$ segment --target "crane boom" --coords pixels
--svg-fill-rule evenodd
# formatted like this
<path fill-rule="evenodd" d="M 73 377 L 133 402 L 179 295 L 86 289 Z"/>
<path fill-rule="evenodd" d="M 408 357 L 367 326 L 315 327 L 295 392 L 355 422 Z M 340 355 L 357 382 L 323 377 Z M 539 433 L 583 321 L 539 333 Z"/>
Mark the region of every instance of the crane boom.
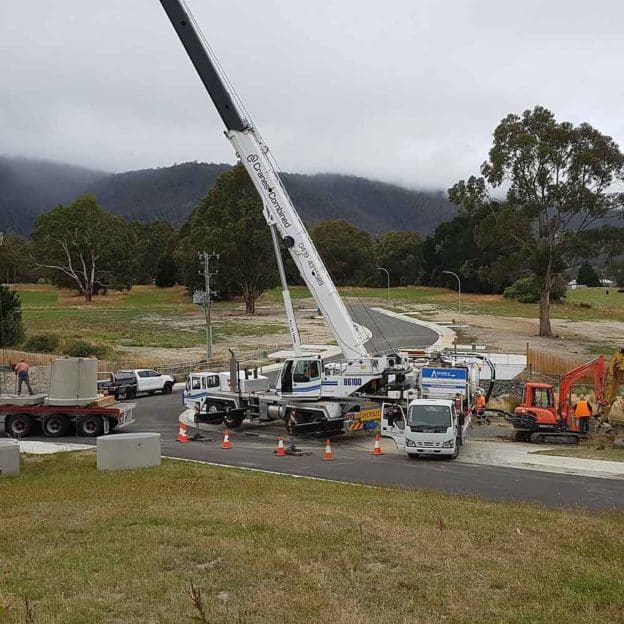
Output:
<path fill-rule="evenodd" d="M 370 357 L 364 345 L 366 337 L 353 321 L 293 204 L 269 156 L 269 149 L 249 120 L 244 119 L 201 38 L 192 16 L 182 0 L 160 0 L 163 7 L 226 127 L 226 135 L 232 144 L 238 157 L 248 173 L 263 202 L 265 218 L 269 226 L 275 228 L 289 252 L 345 357 L 349 360 Z"/>

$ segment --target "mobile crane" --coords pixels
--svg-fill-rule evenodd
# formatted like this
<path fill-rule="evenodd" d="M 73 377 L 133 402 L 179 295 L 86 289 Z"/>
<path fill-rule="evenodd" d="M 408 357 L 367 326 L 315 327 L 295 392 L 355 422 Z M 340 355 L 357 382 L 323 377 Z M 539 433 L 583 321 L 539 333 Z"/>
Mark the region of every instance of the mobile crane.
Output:
<path fill-rule="evenodd" d="M 341 431 L 346 416 L 365 407 L 370 398 L 381 393 L 399 399 L 408 399 L 414 395 L 414 375 L 407 354 L 399 353 L 370 355 L 365 346 L 367 337 L 361 327 L 354 323 L 309 235 L 294 207 L 271 159 L 269 148 L 249 119 L 244 117 L 207 46 L 203 43 L 201 33 L 183 0 L 159 0 L 214 104 L 226 128 L 225 134 L 251 179 L 263 203 L 263 213 L 271 231 L 282 283 L 284 302 L 295 354 L 284 361 L 275 389 L 269 392 L 267 379 L 239 372 L 236 361 L 231 362 L 229 373 L 203 373 L 204 377 L 197 380 L 209 422 L 225 421 L 228 426 L 238 426 L 245 417 L 267 420 L 282 418 L 288 408 L 296 410 L 299 430 Z M 325 364 L 319 355 L 301 355 L 299 336 L 283 270 L 280 264 L 279 238 L 287 249 L 331 331 L 345 359 L 342 363 Z"/>

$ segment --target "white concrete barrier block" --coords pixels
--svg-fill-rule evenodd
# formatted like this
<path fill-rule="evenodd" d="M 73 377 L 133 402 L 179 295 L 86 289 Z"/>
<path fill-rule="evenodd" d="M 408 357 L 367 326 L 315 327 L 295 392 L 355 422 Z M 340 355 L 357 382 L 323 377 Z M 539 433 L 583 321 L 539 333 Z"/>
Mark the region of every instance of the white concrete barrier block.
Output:
<path fill-rule="evenodd" d="M 20 471 L 20 458 L 19 443 L 11 439 L 0 439 L 0 477 L 14 475 L 19 475 Z"/>
<path fill-rule="evenodd" d="M 159 466 L 161 462 L 161 436 L 157 433 L 128 433 L 102 436 L 97 438 L 97 469 L 113 471 Z"/>

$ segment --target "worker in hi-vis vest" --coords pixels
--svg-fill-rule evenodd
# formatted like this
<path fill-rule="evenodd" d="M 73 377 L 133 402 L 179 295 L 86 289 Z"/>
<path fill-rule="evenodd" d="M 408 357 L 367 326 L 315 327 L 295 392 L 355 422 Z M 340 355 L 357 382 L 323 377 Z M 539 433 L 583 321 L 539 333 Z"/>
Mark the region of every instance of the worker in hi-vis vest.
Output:
<path fill-rule="evenodd" d="M 581 395 L 574 408 L 574 415 L 578 420 L 580 433 L 589 433 L 589 419 L 592 414 L 592 408 L 588 401 L 586 400 L 584 395 Z"/>

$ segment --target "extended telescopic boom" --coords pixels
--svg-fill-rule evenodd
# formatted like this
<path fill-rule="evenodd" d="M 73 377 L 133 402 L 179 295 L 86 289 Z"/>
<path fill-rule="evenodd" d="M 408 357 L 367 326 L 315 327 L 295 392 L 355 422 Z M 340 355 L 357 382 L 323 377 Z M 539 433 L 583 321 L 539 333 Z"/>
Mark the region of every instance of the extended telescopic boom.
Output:
<path fill-rule="evenodd" d="M 189 11 L 181 0 L 160 0 L 162 5 L 199 75 L 227 129 L 226 134 L 249 175 L 263 202 L 265 218 L 270 226 L 276 229 L 322 313 L 346 359 L 350 360 L 370 357 L 364 346 L 366 338 L 351 318 L 322 260 L 313 244 L 282 183 L 277 172 L 268 156 L 269 150 L 249 121 L 242 116 L 202 40 Z"/>

